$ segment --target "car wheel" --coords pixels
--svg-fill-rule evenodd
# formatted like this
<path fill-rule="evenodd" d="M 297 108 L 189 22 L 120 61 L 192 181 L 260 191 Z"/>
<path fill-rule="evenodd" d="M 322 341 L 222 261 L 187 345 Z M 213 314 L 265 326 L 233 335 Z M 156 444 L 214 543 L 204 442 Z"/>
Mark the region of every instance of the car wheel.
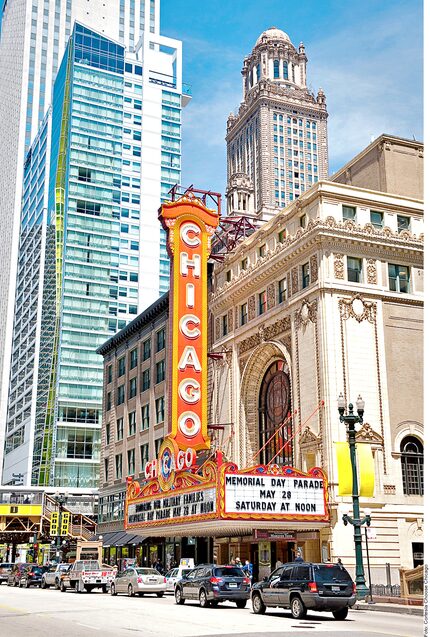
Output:
<path fill-rule="evenodd" d="M 102 585 L 102 593 L 105 593 L 103 594 L 107 593 L 107 585 Z"/>
<path fill-rule="evenodd" d="M 13 586 L 16 587 L 20 585 L 18 580 L 15 579 L 13 583 Z"/>
<path fill-rule="evenodd" d="M 22 588 L 22 580 L 19 580 L 18 587 L 21 588 Z"/>
<path fill-rule="evenodd" d="M 185 600 L 182 596 L 180 588 L 178 587 L 175 592 L 175 600 L 176 604 L 181 605 L 185 604 Z"/>
<path fill-rule="evenodd" d="M 62 583 L 61 581 L 60 586 L 60 591 L 62 592 L 66 592 L 66 588 L 63 581 Z"/>
<path fill-rule="evenodd" d="M 134 595 L 134 593 L 132 585 L 130 584 L 128 587 L 128 595 L 129 597 L 133 597 Z"/>
<path fill-rule="evenodd" d="M 87 593 L 91 593 L 92 591 L 93 590 L 91 586 L 85 585 L 84 588 Z"/>
<path fill-rule="evenodd" d="M 256 614 L 264 614 L 266 610 L 266 607 L 260 595 L 260 594 L 257 593 L 253 595 L 252 600 L 252 604 L 253 612 Z"/>
<path fill-rule="evenodd" d="M 203 588 L 200 592 L 199 597 L 199 601 L 200 607 L 205 608 L 207 608 L 209 605 L 206 592 Z"/>
<path fill-rule="evenodd" d="M 291 612 L 294 619 L 301 619 L 305 617 L 307 613 L 307 610 L 302 601 L 299 597 L 295 597 L 290 601 Z"/>
<path fill-rule="evenodd" d="M 45 580 L 43 578 L 41 581 L 40 588 L 45 589 L 47 588 L 47 585 Z"/>
<path fill-rule="evenodd" d="M 157 594 L 156 592 L 156 596 L 159 598 L 162 598 L 164 596 L 164 592 L 159 592 Z"/>
<path fill-rule="evenodd" d="M 111 584 L 110 591 L 111 596 L 117 596 L 117 591 L 116 593 L 115 587 L 116 586 L 112 585 Z"/>
<path fill-rule="evenodd" d="M 144 595 L 144 593 L 140 592 L 139 591 L 138 595 L 141 599 Z"/>
<path fill-rule="evenodd" d="M 237 608 L 238 608 L 242 609 L 246 607 L 247 600 L 237 600 L 236 603 Z"/>
<path fill-rule="evenodd" d="M 59 590 L 60 588 L 60 583 L 58 579 L 55 580 L 55 584 L 54 586 L 56 590 Z"/>
<path fill-rule="evenodd" d="M 29 588 L 30 586 L 30 580 L 27 579 L 25 585 L 26 588 Z"/>
<path fill-rule="evenodd" d="M 336 620 L 345 620 L 348 615 L 348 611 L 349 611 L 348 607 L 346 607 L 332 612 L 333 615 Z"/>

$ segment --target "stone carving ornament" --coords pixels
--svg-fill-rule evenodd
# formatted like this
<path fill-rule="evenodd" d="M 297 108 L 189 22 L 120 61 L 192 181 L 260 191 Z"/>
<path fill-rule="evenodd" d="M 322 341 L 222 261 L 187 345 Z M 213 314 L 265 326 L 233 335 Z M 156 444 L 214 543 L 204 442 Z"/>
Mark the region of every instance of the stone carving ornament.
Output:
<path fill-rule="evenodd" d="M 367 259 L 367 280 L 368 284 L 377 284 L 377 275 L 376 264 L 375 259 Z"/>
<path fill-rule="evenodd" d="M 292 294 L 294 294 L 298 292 L 298 271 L 296 266 L 295 268 L 293 268 L 291 272 L 292 278 Z"/>
<path fill-rule="evenodd" d="M 300 308 L 296 310 L 295 315 L 295 324 L 297 328 L 302 327 L 306 327 L 309 322 L 316 323 L 317 313 L 317 300 L 310 302 L 305 298 Z"/>
<path fill-rule="evenodd" d="M 318 266 L 317 255 L 312 255 L 310 258 L 310 282 L 313 283 L 318 280 Z"/>
<path fill-rule="evenodd" d="M 276 302 L 275 287 L 275 285 L 276 284 L 272 283 L 268 285 L 267 292 L 267 308 L 270 309 L 274 307 Z"/>
<path fill-rule="evenodd" d="M 346 320 L 351 317 L 358 321 L 360 323 L 365 320 L 369 321 L 370 323 L 374 323 L 376 319 L 376 303 L 364 300 L 359 293 L 353 295 L 350 299 L 339 299 L 339 308 L 341 316 L 341 319 Z"/>
<path fill-rule="evenodd" d="M 256 312 L 255 295 L 252 295 L 248 300 L 248 316 L 249 320 L 251 320 L 255 318 Z"/>
<path fill-rule="evenodd" d="M 344 255 L 342 254 L 335 254 L 334 257 L 334 275 L 336 279 L 344 279 Z"/>

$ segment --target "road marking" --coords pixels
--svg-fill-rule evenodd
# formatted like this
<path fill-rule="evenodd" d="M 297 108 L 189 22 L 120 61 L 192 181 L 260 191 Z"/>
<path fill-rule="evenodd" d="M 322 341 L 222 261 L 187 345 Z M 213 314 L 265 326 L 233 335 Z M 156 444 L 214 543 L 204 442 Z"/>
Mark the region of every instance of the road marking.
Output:
<path fill-rule="evenodd" d="M 97 627 L 92 625 L 84 624 L 86 623 L 75 622 L 77 625 L 88 628 L 99 631 L 100 629 L 100 627 Z"/>

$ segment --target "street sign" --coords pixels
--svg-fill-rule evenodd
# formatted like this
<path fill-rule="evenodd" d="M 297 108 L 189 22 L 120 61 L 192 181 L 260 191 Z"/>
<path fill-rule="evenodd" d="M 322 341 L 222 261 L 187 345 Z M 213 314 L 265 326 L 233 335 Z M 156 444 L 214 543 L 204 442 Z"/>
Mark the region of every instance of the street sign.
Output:
<path fill-rule="evenodd" d="M 61 524 L 60 535 L 62 536 L 67 535 L 69 531 L 70 519 L 70 512 L 64 512 L 63 510 L 61 518 Z"/>
<path fill-rule="evenodd" d="M 369 526 L 366 530 L 368 540 L 376 540 L 377 536 L 376 531 L 375 529 Z"/>
<path fill-rule="evenodd" d="M 56 536 L 58 535 L 59 517 L 59 513 L 54 511 L 51 515 L 50 528 L 50 536 Z"/>

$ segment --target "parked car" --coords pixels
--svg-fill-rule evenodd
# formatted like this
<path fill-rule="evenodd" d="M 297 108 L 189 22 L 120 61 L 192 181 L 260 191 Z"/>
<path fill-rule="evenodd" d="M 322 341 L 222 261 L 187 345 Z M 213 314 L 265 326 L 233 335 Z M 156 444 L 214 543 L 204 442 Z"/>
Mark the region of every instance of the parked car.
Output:
<path fill-rule="evenodd" d="M 21 578 L 24 571 L 28 568 L 34 565 L 31 563 L 15 563 L 13 567 L 9 574 L 7 581 L 7 586 L 19 586 L 19 582 Z"/>
<path fill-rule="evenodd" d="M 261 614 L 265 612 L 267 607 L 278 607 L 289 609 L 295 619 L 305 618 L 308 610 L 319 611 L 331 611 L 335 619 L 342 620 L 347 617 L 349 608 L 353 606 L 356 600 L 356 587 L 344 565 L 324 563 L 287 563 L 278 568 L 267 578 L 253 585 L 251 593 L 252 606 L 254 613 Z"/>
<path fill-rule="evenodd" d="M 175 600 L 177 604 L 184 604 L 186 600 L 194 600 L 198 601 L 201 607 L 215 606 L 224 601 L 231 601 L 235 602 L 238 608 L 245 608 L 248 599 L 250 594 L 250 580 L 239 567 L 233 566 L 209 565 L 201 565 L 192 570 L 177 582 L 175 589 Z"/>
<path fill-rule="evenodd" d="M 57 590 L 61 589 L 60 588 L 61 574 L 66 572 L 69 569 L 70 565 L 69 563 L 59 563 L 51 566 L 43 573 L 40 585 L 42 589 L 43 588 L 47 588 L 54 585 Z"/>
<path fill-rule="evenodd" d="M 165 576 L 161 575 L 156 569 L 143 567 L 129 567 L 124 571 L 118 572 L 114 580 L 112 581 L 110 590 L 111 595 L 115 596 L 120 593 L 125 593 L 131 597 L 137 594 L 141 597 L 147 593 L 155 593 L 158 597 L 162 597 L 166 591 L 166 580 Z"/>
<path fill-rule="evenodd" d="M 22 571 L 19 581 L 19 587 L 22 588 L 23 587 L 28 588 L 31 586 L 40 586 L 42 578 L 42 576 L 46 569 L 46 567 L 40 566 L 36 564 L 32 564 Z"/>
<path fill-rule="evenodd" d="M 103 593 L 107 592 L 115 576 L 114 570 L 109 567 L 105 570 L 100 564 L 98 560 L 77 560 L 68 566 L 70 567 L 60 574 L 60 588 L 61 592 L 66 592 L 69 588 L 79 593 L 85 591 L 89 593 L 96 588 L 101 588 Z"/>
<path fill-rule="evenodd" d="M 3 582 L 7 583 L 8 577 L 14 565 L 13 563 L 2 562 L 4 563 L 0 563 L 0 586 Z"/>
<path fill-rule="evenodd" d="M 166 592 L 174 593 L 176 585 L 178 581 L 192 570 L 191 568 L 185 568 L 180 566 L 169 570 L 165 575 L 166 581 Z"/>

